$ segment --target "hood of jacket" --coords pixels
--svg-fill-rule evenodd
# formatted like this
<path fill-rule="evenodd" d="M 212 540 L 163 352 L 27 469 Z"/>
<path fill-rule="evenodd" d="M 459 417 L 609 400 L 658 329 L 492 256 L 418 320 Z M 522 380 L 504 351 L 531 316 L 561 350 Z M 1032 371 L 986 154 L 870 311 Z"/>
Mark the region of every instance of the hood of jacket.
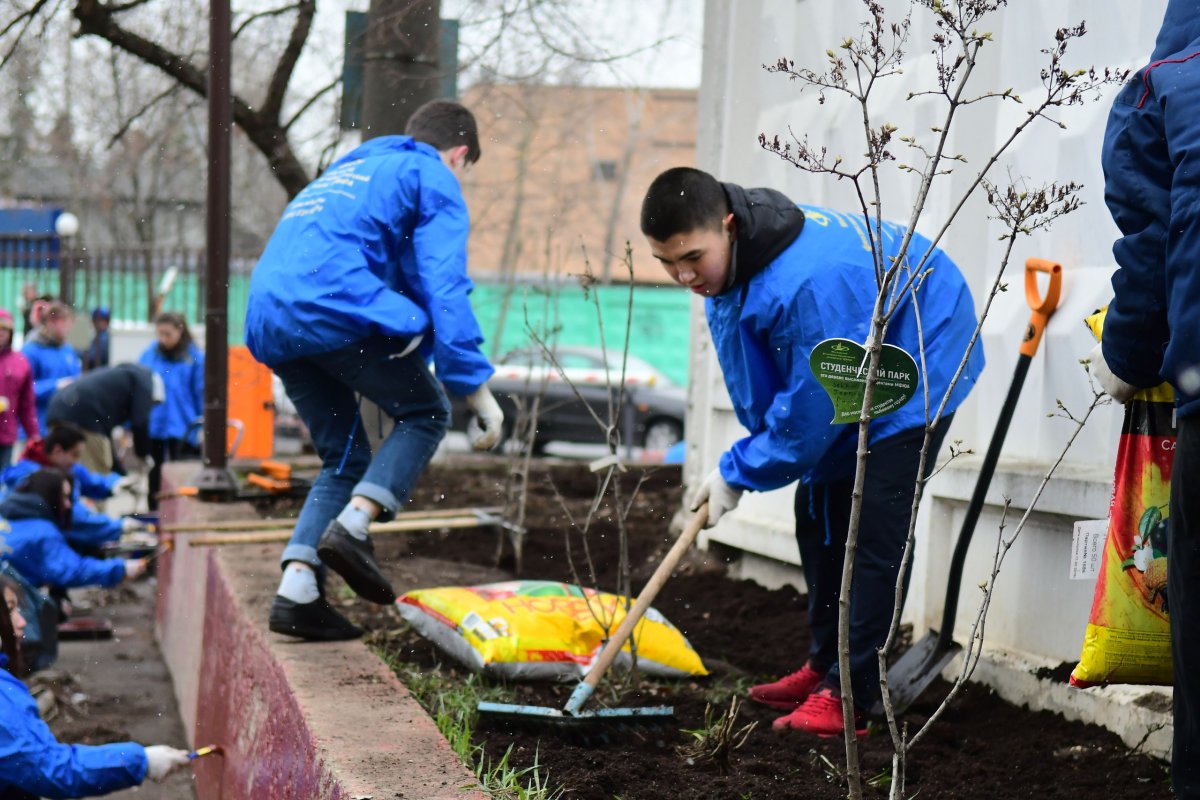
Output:
<path fill-rule="evenodd" d="M 10 521 L 29 519 L 44 519 L 55 523 L 53 513 L 42 497 L 34 494 L 14 492 L 0 502 L 0 517 Z"/>
<path fill-rule="evenodd" d="M 440 157 L 436 149 L 429 145 L 415 140 L 411 137 L 400 135 L 391 135 L 373 138 L 365 142 L 337 161 L 331 167 L 345 162 L 368 158 L 419 150 L 424 150 L 436 157 Z"/>
<path fill-rule="evenodd" d="M 1149 61 L 1153 62 L 1167 58 L 1193 45 L 1200 50 L 1200 0 L 1169 0 L 1154 51 Z"/>
<path fill-rule="evenodd" d="M 731 257 L 730 274 L 725 292 L 744 285 L 767 266 L 794 242 L 803 229 L 805 218 L 803 212 L 784 193 L 768 188 L 744 188 L 734 183 L 722 183 L 736 226 L 736 236 Z"/>
<path fill-rule="evenodd" d="M 49 459 L 46 453 L 44 441 L 40 439 L 36 439 L 29 442 L 21 456 L 22 459 L 28 460 L 45 467 L 57 468 Z"/>

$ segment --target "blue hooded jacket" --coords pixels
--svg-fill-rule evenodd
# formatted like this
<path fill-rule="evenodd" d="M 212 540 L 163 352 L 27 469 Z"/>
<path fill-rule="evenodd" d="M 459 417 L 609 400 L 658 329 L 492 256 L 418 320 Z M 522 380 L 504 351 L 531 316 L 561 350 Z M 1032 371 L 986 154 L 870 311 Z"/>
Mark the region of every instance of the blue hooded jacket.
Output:
<path fill-rule="evenodd" d="M 53 345 L 37 337 L 26 343 L 22 349 L 22 353 L 30 363 L 34 382 L 35 402 L 41 431 L 48 430 L 46 418 L 47 410 L 51 399 L 57 390 L 57 382 L 64 377 L 78 377 L 82 371 L 82 365 L 76 352 L 69 344 Z"/>
<path fill-rule="evenodd" d="M 1115 375 L 1136 386 L 1149 387 L 1166 380 L 1175 387 L 1180 417 L 1200 412 L 1200 288 L 1200 113 L 1200 1 L 1170 0 L 1152 58 L 1118 94 L 1111 109 L 1102 150 L 1106 203 L 1123 236 L 1112 247 L 1119 268 L 1111 278 L 1115 296 L 1106 315 L 1103 343 L 1104 358 Z"/>
<path fill-rule="evenodd" d="M 139 363 L 152 369 L 162 377 L 165 391 L 165 401 L 150 409 L 150 437 L 156 439 L 184 439 L 191 424 L 203 415 L 204 389 L 204 355 L 195 344 L 190 344 L 183 358 L 178 360 L 168 357 L 156 343 L 149 346 L 140 356 Z"/>
<path fill-rule="evenodd" d="M 125 568 L 123 559 L 104 560 L 81 556 L 72 549 L 60 529 L 51 518 L 51 512 L 40 496 L 17 492 L 10 495 L 0 503 L 0 515 L 9 527 L 1 533 L 10 552 L 6 556 L 11 565 L 33 585 L 67 588 L 98 585 L 108 587 L 119 583 L 125 578 Z"/>
<path fill-rule="evenodd" d="M 469 395 L 489 378 L 494 370 L 479 349 L 483 338 L 468 298 L 472 285 L 466 270 L 468 215 L 459 184 L 433 147 L 404 136 L 383 136 L 368 141 L 330 167 L 289 203 L 252 275 L 245 328 L 246 344 L 255 358 L 269 366 L 300 357 L 330 352 L 375 335 L 408 338 L 432 332 L 422 343 L 421 353 L 433 356 L 438 378 L 454 394 Z"/>
<path fill-rule="evenodd" d="M 114 474 L 104 476 L 93 473 L 79 463 L 72 467 L 72 525 L 63 534 L 69 542 L 89 548 L 118 540 L 122 534 L 122 521 L 118 518 L 114 518 L 96 511 L 80 501 L 81 496 L 96 499 L 105 499 L 111 496 L 113 487 L 120 477 Z M 28 476 L 45 467 L 29 458 L 24 458 L 0 472 L 0 498 L 4 497 Z"/>
<path fill-rule="evenodd" d="M 148 768 L 145 747 L 131 742 L 93 746 L 60 744 L 39 715 L 36 701 L 22 682 L 7 671 L 7 657 L 0 654 L 0 795 L 15 790 L 50 799 L 92 797 L 139 785 L 144 781 Z"/>
<path fill-rule="evenodd" d="M 802 217 L 787 197 L 770 189 L 744 189 L 733 184 L 723 184 L 736 222 L 737 237 L 731 265 L 733 285 L 706 301 L 708 324 L 734 409 L 750 435 L 734 443 L 718 462 L 723 479 L 736 488 L 767 492 L 798 480 L 819 484 L 850 476 L 854 470 L 858 424 L 833 425 L 834 406 L 809 367 L 809 354 L 823 340 L 837 336 L 865 344 L 876 295 L 874 267 L 861 216 L 801 205 Z M 937 249 L 924 265 L 929 272 L 918 292 L 932 414 L 957 370 L 976 324 L 973 300 L 963 276 L 949 258 Z M 870 423 L 870 443 L 925 424 L 924 387 L 920 382 L 912 399 L 897 410 Z M 903 348 L 920 364 L 915 312 L 910 297 L 906 295 L 890 325 L 885 342 Z M 985 364 L 981 344 L 977 342 L 944 412 L 954 412 L 972 388 Z M 884 252 L 894 256 L 906 229 L 884 222 Z M 914 233 L 908 253 L 913 267 L 929 247 L 929 240 Z"/>
<path fill-rule="evenodd" d="M 32 672 L 48 668 L 56 662 L 58 651 L 57 626 L 59 622 L 60 610 L 58 605 L 22 576 L 5 558 L 6 546 L 0 533 L 0 574 L 15 582 L 21 590 L 19 609 L 26 622 L 20 646 L 22 660 L 27 668 Z M 0 799 L 5 796 L 0 791 Z"/>

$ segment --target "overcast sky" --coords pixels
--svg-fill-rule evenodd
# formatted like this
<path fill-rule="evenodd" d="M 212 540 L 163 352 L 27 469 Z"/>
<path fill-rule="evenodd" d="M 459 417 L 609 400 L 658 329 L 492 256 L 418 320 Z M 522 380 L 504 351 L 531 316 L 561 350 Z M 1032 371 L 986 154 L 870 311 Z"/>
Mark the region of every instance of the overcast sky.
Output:
<path fill-rule="evenodd" d="M 573 78 L 589 84 L 695 88 L 699 87 L 704 0 L 547 0 L 540 15 L 541 31 L 551 45 L 570 52 L 587 52 L 594 60 L 609 56 L 625 56 L 615 61 L 577 66 Z M 460 19 L 460 59 L 468 61 L 492 39 L 498 25 L 495 9 L 501 5 L 537 5 L 537 0 L 442 0 L 442 17 Z M 489 61 L 499 60 L 502 74 L 518 75 L 550 54 L 529 22 L 527 12 L 520 13 L 510 24 L 508 40 L 502 51 L 489 53 Z M 366 11 L 367 0 L 331 0 L 319 4 L 310 58 L 324 60 L 319 54 L 341 53 L 344 30 L 344 15 L 347 10 Z M 328 70 L 329 63 L 318 67 L 315 60 L 310 68 Z"/>

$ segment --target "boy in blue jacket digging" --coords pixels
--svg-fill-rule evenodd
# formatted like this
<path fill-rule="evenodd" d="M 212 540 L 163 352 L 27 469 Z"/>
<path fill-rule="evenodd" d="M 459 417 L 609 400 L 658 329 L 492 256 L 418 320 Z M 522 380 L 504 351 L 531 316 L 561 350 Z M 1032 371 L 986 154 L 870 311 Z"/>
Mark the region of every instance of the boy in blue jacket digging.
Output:
<path fill-rule="evenodd" d="M 837 658 L 838 598 L 851 503 L 858 424 L 831 424 L 836 408 L 810 367 L 810 354 L 828 339 L 843 349 L 866 341 L 877 292 L 873 257 L 862 216 L 796 204 L 772 189 L 745 189 L 693 168 L 675 168 L 662 173 L 649 187 L 641 210 L 641 229 L 670 278 L 704 298 L 712 340 L 737 417 L 749 434 L 733 444 L 691 498 L 693 510 L 707 501 L 709 528 L 736 506 L 743 491 L 769 491 L 799 481 L 795 498 L 796 533 L 807 587 L 812 643 L 802 669 L 775 682 L 751 688 L 751 699 L 790 712 L 773 723 L 775 731 L 802 730 L 822 736 L 841 736 L 843 725 Z M 971 294 L 957 267 L 938 250 L 925 262 L 929 273 L 917 289 L 926 371 L 917 374 L 911 401 L 872 421 L 869 431 L 870 450 L 851 603 L 850 666 L 856 706 L 855 729 L 865 735 L 865 713 L 880 696 L 877 654 L 889 628 L 926 423 L 921 381 L 927 381 L 931 407 L 935 409 L 957 370 L 977 323 Z M 970 391 L 985 364 L 977 344 L 935 430 L 927 469 L 931 469 L 954 412 Z M 916 311 L 909 295 L 903 296 L 885 340 L 919 360 Z M 884 222 L 882 234 L 884 255 L 895 257 L 906 229 Z M 909 251 L 913 266 L 929 248 L 929 241 L 914 233 Z"/>
<path fill-rule="evenodd" d="M 485 384 L 494 370 L 479 349 L 483 339 L 468 298 L 472 285 L 466 270 L 468 218 L 458 179 L 481 156 L 475 118 L 465 107 L 450 101 L 432 101 L 413 112 L 404 135 L 371 139 L 334 164 L 290 202 L 252 275 L 245 330 L 247 346 L 255 358 L 275 370 L 309 431 L 323 466 L 311 489 L 282 558 L 284 572 L 268 622 L 271 631 L 312 640 L 354 639 L 362 632 L 326 603 L 316 572 L 325 564 L 341 575 L 358 595 L 379 604 L 394 603 L 395 593 L 376 563 L 367 530 L 372 520 L 393 516 L 432 457 L 448 426 L 449 406 L 441 386 L 465 398 L 475 416 L 467 431 L 475 449 L 488 449 L 498 441 L 504 416 Z M 359 411 L 358 395 L 371 400 L 396 423 L 373 458 Z M 437 369 L 436 380 L 426 361 L 431 355 Z"/>

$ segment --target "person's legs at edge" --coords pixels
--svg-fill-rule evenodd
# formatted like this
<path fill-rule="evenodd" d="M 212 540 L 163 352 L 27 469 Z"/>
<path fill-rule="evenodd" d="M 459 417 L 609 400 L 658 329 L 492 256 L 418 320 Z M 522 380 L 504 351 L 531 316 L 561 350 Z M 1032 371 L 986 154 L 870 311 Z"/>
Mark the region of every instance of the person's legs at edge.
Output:
<path fill-rule="evenodd" d="M 322 465 L 298 517 L 291 539 L 282 556 L 283 576 L 271 611 L 270 630 L 311 639 L 337 639 L 356 638 L 362 632 L 330 607 L 322 595 L 317 572 L 323 566 L 316 550 L 321 534 L 351 497 L 352 489 L 365 471 L 370 460 L 369 444 L 360 424 L 357 400 L 352 389 L 341 383 L 310 359 L 297 359 L 275 367 L 301 419 L 305 422 Z"/>
<path fill-rule="evenodd" d="M 166 459 L 167 439 L 150 438 L 149 449 L 150 456 L 154 463 L 148 474 L 148 507 L 151 512 L 155 512 L 158 507 L 158 498 L 161 488 L 161 480 L 163 465 Z"/>
<path fill-rule="evenodd" d="M 357 594 L 378 603 L 394 603 L 394 591 L 375 563 L 367 528 L 374 519 L 389 519 L 396 512 L 431 459 L 449 424 L 449 406 L 441 387 L 421 357 L 407 340 L 380 338 L 363 343 L 358 356 L 362 366 L 354 369 L 354 360 L 339 359 L 340 378 L 394 420 L 394 430 L 383 440 L 358 484 L 352 489 L 352 498 L 323 533 L 317 550 L 321 560 L 344 577 Z M 325 369 L 332 371 L 335 365 L 326 363 Z"/>
<path fill-rule="evenodd" d="M 1173 746 L 1171 771 L 1174 796 L 1182 800 L 1200 800 L 1200 502 L 1194 489 L 1200 481 L 1200 418 L 1180 419 L 1171 480 L 1168 550 L 1168 590 L 1174 678 L 1173 705 Z"/>

